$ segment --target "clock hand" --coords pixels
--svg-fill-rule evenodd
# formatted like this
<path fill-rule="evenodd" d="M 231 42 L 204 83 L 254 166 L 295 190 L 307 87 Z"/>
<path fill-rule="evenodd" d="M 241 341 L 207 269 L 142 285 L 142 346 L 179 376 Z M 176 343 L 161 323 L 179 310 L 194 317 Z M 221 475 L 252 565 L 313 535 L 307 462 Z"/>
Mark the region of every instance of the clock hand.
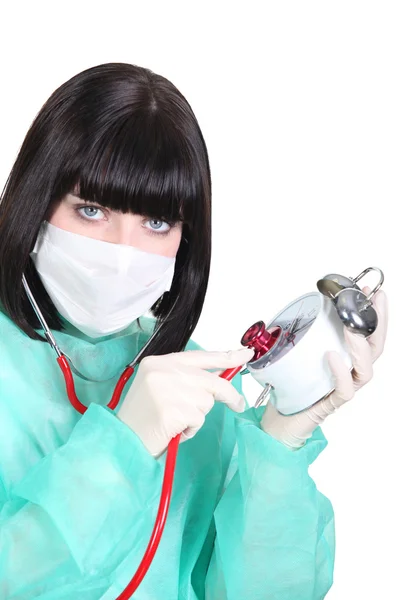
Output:
<path fill-rule="evenodd" d="M 294 330 L 294 331 L 291 333 L 296 334 L 300 332 L 308 327 L 315 321 L 316 317 L 315 317 L 303 325 L 299 328 Z"/>

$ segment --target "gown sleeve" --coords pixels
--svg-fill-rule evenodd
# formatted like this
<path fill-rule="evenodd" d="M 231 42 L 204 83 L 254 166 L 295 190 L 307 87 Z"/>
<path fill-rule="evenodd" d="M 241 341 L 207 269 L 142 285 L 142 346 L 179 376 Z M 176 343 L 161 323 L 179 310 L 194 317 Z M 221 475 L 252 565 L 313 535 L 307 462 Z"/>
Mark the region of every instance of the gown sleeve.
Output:
<path fill-rule="evenodd" d="M 237 600 L 241 599 L 262 600 L 322 600 L 332 585 L 335 547 L 334 516 L 330 501 L 318 491 L 308 472 L 309 466 L 325 447 L 327 442 L 319 428 L 301 449 L 293 451 L 264 432 L 259 425 L 264 408 L 260 407 L 235 416 L 232 428 L 236 442 L 229 471 L 231 475 L 214 513 L 215 537 L 205 582 L 205 600 Z M 240 377 L 238 387 L 241 391 Z"/>
<path fill-rule="evenodd" d="M 113 572 L 136 544 L 142 547 L 143 540 L 149 538 L 158 504 L 163 471 L 162 465 L 152 457 L 132 431 L 106 408 L 92 403 L 76 425 L 66 443 L 39 461 L 11 490 L 6 497 L 0 481 L 0 598 L 22 600 L 34 599 L 75 598 L 82 600 L 98 600 L 111 585 Z"/>

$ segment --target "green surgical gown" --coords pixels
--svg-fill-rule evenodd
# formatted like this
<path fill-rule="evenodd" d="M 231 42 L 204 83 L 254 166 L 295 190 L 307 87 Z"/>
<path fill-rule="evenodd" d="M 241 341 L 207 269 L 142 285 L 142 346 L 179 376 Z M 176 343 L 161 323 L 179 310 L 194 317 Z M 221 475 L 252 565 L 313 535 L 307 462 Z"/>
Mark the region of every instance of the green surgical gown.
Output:
<path fill-rule="evenodd" d="M 83 375 L 100 381 L 92 382 L 75 377 L 77 395 L 89 408 L 83 416 L 77 413 L 67 399 L 64 381 L 53 351 L 47 343 L 31 340 L 0 311 L 0 600 L 115 600 L 133 576 L 145 551 L 157 513 L 166 455 L 156 459 L 150 456 L 138 437 L 106 407 L 121 372 L 151 335 L 155 320 L 143 318 L 122 333 L 92 341 L 71 326 L 62 332 L 53 332 L 57 341 Z M 307 470 L 327 443 L 319 428 L 303 448 L 293 452 L 262 431 L 259 424 L 263 409 L 249 409 L 238 416 L 221 403 L 216 403 L 195 437 L 179 446 L 173 493 L 165 530 L 153 563 L 133 598 L 140 600 L 313 600 L 324 598 L 332 583 L 334 556 L 334 521 L 331 503 L 318 491 Z M 239 375 L 232 382 L 241 391 Z M 186 350 L 199 348 L 191 340 Z"/>

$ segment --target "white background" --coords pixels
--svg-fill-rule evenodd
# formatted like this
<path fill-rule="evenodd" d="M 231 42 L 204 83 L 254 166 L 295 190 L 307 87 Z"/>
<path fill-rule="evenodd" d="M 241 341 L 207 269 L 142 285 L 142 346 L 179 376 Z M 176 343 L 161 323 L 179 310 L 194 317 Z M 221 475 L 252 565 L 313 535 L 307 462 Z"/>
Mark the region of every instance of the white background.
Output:
<path fill-rule="evenodd" d="M 334 586 L 328 600 L 397 597 L 400 529 L 399 460 L 399 369 L 395 341 L 399 334 L 398 216 L 399 212 L 400 106 L 400 20 L 397 2 L 344 1 L 286 2 L 108 2 L 50 3 L 36 1 L 1 3 L 0 181 L 4 183 L 31 121 L 54 89 L 82 69 L 105 62 L 120 61 L 146 66 L 172 80 L 189 100 L 199 120 L 209 148 L 213 178 L 213 263 L 208 295 L 195 338 L 207 350 L 238 348 L 242 332 L 257 319 L 269 320 L 292 299 L 315 288 L 316 280 L 331 271 L 353 276 L 374 264 L 384 269 L 391 310 L 389 334 L 385 355 L 376 364 L 374 380 L 323 427 L 330 444 L 310 470 L 318 486 L 334 503 L 337 528 L 337 557 Z M 246 382 L 249 399 L 261 390 L 254 381 Z"/>

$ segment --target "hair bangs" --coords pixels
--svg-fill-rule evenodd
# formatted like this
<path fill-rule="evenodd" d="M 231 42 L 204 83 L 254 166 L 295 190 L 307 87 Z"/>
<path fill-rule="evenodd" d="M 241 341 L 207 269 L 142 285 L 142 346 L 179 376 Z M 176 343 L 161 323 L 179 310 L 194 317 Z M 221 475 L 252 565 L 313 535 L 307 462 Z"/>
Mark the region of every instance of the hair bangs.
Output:
<path fill-rule="evenodd" d="M 125 213 L 129 212 L 173 222 L 183 221 L 190 226 L 194 219 L 195 207 L 199 204 L 204 193 L 202 175 L 197 162 L 195 153 L 174 126 L 165 127 L 165 122 L 159 123 L 155 114 L 150 114 L 145 127 L 137 115 L 114 125 L 114 131 L 107 130 L 97 141 L 81 153 L 80 161 L 81 167 L 77 168 L 74 191 L 84 200 L 98 203 L 107 208 Z"/>

